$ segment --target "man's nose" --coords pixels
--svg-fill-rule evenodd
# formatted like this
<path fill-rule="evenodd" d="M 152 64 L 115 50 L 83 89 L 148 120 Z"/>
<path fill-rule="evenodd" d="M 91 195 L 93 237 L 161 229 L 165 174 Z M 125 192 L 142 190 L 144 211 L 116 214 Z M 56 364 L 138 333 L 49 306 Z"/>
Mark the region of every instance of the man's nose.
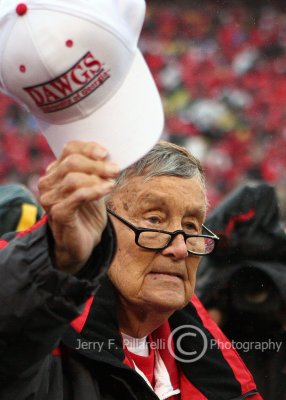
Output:
<path fill-rule="evenodd" d="M 162 251 L 162 254 L 166 256 L 172 257 L 179 260 L 188 257 L 188 253 L 186 244 L 184 238 L 182 234 L 178 234 L 172 241 L 167 248 Z"/>

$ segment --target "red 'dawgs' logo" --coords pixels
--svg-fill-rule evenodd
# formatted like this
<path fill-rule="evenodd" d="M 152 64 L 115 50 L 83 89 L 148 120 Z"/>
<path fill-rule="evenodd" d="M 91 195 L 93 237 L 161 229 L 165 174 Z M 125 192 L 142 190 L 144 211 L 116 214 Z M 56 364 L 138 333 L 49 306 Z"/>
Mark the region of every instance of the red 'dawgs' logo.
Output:
<path fill-rule="evenodd" d="M 77 103 L 89 95 L 97 89 L 110 77 L 110 73 L 104 68 L 102 63 L 96 59 L 94 57 L 91 52 L 87 52 L 73 67 L 63 74 L 55 79 L 36 86 L 23 88 L 32 98 L 37 106 L 45 113 L 50 113 L 60 111 L 69 107 Z"/>

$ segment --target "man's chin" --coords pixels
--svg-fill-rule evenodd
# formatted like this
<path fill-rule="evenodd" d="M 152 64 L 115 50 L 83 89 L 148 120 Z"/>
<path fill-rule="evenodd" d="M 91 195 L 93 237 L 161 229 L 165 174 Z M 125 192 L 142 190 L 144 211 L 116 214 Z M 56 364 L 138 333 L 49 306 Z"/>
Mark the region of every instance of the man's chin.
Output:
<path fill-rule="evenodd" d="M 172 313 L 177 310 L 182 308 L 186 305 L 186 301 L 185 297 L 182 292 L 180 293 L 175 292 L 172 290 L 160 289 L 155 292 L 151 293 L 147 296 L 144 296 L 144 302 L 147 303 L 150 308 L 154 311 L 161 313 Z"/>

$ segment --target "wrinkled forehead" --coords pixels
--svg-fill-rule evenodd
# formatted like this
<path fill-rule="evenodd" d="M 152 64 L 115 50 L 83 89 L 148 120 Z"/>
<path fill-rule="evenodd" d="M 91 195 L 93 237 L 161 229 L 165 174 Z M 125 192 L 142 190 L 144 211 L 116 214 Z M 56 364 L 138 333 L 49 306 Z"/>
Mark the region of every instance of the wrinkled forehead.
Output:
<path fill-rule="evenodd" d="M 162 210 L 177 210 L 185 215 L 194 213 L 195 212 L 204 215 L 206 214 L 207 202 L 205 187 L 198 175 L 191 178 L 184 178 L 172 176 L 156 176 L 147 180 L 142 177 L 136 177 L 128 178 L 122 187 L 112 195 L 112 205 L 118 212 L 122 211 L 130 215 L 141 210 L 154 209 L 159 208 Z"/>

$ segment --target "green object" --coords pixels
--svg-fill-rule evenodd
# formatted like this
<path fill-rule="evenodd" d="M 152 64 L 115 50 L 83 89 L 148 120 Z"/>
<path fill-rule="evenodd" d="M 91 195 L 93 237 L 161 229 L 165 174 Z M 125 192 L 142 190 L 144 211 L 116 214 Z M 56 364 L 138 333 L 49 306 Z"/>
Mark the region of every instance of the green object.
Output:
<path fill-rule="evenodd" d="M 0 185 L 0 236 L 7 232 L 24 230 L 29 228 L 43 216 L 43 210 L 32 193 L 23 185 L 19 184 L 8 184 L 6 185 Z"/>

